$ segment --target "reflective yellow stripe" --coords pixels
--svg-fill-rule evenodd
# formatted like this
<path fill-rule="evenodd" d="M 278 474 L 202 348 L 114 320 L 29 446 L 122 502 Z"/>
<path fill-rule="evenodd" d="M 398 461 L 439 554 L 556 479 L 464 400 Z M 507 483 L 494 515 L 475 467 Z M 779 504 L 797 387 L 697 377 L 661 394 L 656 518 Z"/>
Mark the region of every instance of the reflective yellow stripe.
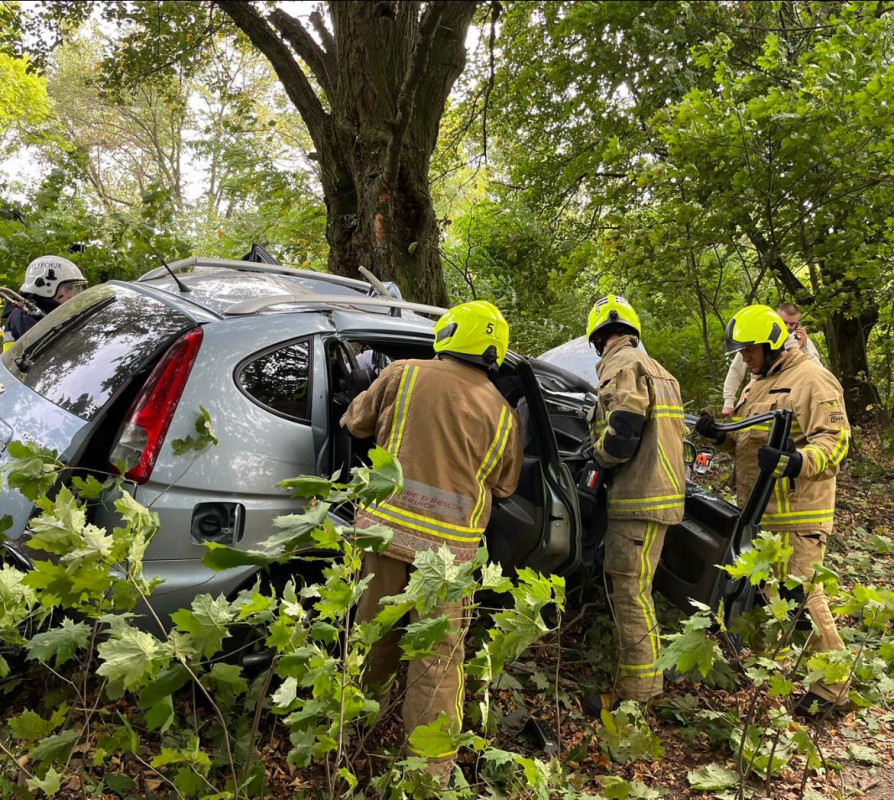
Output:
<path fill-rule="evenodd" d="M 621 664 L 619 667 L 622 674 L 631 675 L 635 677 L 646 678 L 658 676 L 662 674 L 662 670 L 656 670 L 654 664 L 644 665 L 642 667 L 638 667 L 631 665 L 625 665 Z"/>
<path fill-rule="evenodd" d="M 398 389 L 397 399 L 394 418 L 387 448 L 393 456 L 397 458 L 406 424 L 410 400 L 419 369 L 418 367 L 412 366 L 404 369 Z"/>
<path fill-rule="evenodd" d="M 683 407 L 678 405 L 656 405 L 652 407 L 651 414 L 651 418 L 682 418 L 685 416 Z"/>
<path fill-rule="evenodd" d="M 672 494 L 674 495 L 660 496 L 656 496 L 640 498 L 622 498 L 613 500 L 614 503 L 621 504 L 649 504 L 655 502 L 678 499 L 684 499 L 684 494 Z"/>
<path fill-rule="evenodd" d="M 658 657 L 660 642 L 658 638 L 658 630 L 657 621 L 654 616 L 654 608 L 651 601 L 650 591 L 651 587 L 651 564 L 650 555 L 658 530 L 658 524 L 650 522 L 647 526 L 645 539 L 640 554 L 640 570 L 637 600 L 643 612 L 653 656 L 652 664 L 642 665 L 651 668 Z"/>
<path fill-rule="evenodd" d="M 476 479 L 479 489 L 478 498 L 470 520 L 470 526 L 476 526 L 479 522 L 485 506 L 487 494 L 485 488 L 485 482 L 504 453 L 513 421 L 511 412 L 504 406 L 494 438 L 477 472 Z"/>
<path fill-rule="evenodd" d="M 4 341 L 3 346 L 3 350 L 4 354 L 6 352 L 14 346 L 15 342 L 15 340 L 11 340 L 13 341 Z"/>
<path fill-rule="evenodd" d="M 831 522 L 834 518 L 834 509 L 817 509 L 819 510 L 802 511 L 794 512 L 790 511 L 774 514 L 765 514 L 762 519 L 762 522 L 778 526 L 789 526 L 816 523 Z"/>
<path fill-rule="evenodd" d="M 848 433 L 843 427 L 839 433 L 839 439 L 837 444 L 832 453 L 830 460 L 833 465 L 837 465 L 842 461 L 848 450 Z"/>
<path fill-rule="evenodd" d="M 609 503 L 609 509 L 612 513 L 620 515 L 634 515 L 646 511 L 656 511 L 660 510 L 681 508 L 685 505 L 682 500 L 660 505 L 641 506 L 618 508 Z"/>
<path fill-rule="evenodd" d="M 675 492 L 681 493 L 681 488 L 678 480 L 673 470 L 662 444 L 660 440 L 658 442 L 658 453 L 661 464 L 670 481 L 671 485 Z"/>
<path fill-rule="evenodd" d="M 365 509 L 368 513 L 394 523 L 422 532 L 442 538 L 462 542 L 476 542 L 485 529 L 481 528 L 475 529 L 449 525 L 440 521 L 409 513 L 404 510 L 389 506 L 384 510 L 379 506 Z"/>
<path fill-rule="evenodd" d="M 822 448 L 816 445 L 811 444 L 806 446 L 803 450 L 804 453 L 811 452 L 816 460 L 816 473 L 820 473 L 825 470 L 828 465 L 828 458 Z"/>
<path fill-rule="evenodd" d="M 464 526 L 452 524 L 439 519 L 415 513 L 389 503 L 384 502 L 375 507 L 377 509 L 384 508 L 387 512 L 404 516 L 419 522 L 459 533 L 463 533 L 472 536 L 482 533 L 485 528 L 478 526 Z"/>

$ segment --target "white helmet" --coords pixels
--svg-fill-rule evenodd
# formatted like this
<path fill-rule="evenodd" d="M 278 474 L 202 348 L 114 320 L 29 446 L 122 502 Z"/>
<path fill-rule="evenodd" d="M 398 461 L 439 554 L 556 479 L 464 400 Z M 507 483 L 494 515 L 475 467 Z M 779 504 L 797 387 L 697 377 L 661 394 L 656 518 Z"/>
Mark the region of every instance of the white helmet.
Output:
<path fill-rule="evenodd" d="M 24 282 L 20 288 L 20 292 L 53 299 L 60 284 L 70 282 L 86 283 L 86 279 L 76 265 L 67 259 L 59 256 L 47 255 L 34 260 L 27 267 Z"/>

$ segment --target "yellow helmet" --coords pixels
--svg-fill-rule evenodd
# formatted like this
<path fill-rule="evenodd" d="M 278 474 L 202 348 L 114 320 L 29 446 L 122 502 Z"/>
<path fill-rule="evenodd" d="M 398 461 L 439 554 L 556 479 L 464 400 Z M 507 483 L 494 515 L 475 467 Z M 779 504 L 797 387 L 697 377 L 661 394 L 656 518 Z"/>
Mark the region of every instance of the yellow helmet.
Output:
<path fill-rule="evenodd" d="M 509 326 L 499 309 L 494 305 L 486 301 L 473 301 L 456 305 L 440 318 L 434 328 L 435 337 L 434 350 L 439 353 L 447 353 L 467 361 L 490 368 L 501 366 L 508 350 L 509 334 Z"/>
<path fill-rule="evenodd" d="M 610 325 L 620 324 L 630 328 L 632 333 L 638 337 L 641 335 L 641 325 L 637 313 L 624 297 L 612 294 L 602 298 L 595 303 L 589 314 L 587 328 L 587 338 L 592 344 L 594 333 Z"/>
<path fill-rule="evenodd" d="M 781 351 L 788 336 L 786 325 L 778 312 L 766 305 L 751 305 L 741 310 L 733 316 L 726 327 L 725 336 L 725 350 L 728 355 L 757 344 L 767 344 L 771 351 Z"/>

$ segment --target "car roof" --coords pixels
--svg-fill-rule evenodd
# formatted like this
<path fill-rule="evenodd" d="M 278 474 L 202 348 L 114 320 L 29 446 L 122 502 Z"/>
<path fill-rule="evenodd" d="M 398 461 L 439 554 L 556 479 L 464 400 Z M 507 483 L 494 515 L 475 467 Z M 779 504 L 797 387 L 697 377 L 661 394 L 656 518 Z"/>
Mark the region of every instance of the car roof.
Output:
<path fill-rule="evenodd" d="M 352 310 L 382 318 L 397 313 L 407 312 L 418 320 L 417 312 L 439 317 L 445 309 L 406 302 L 392 297 L 376 296 L 370 283 L 345 277 L 288 267 L 212 258 L 193 257 L 168 265 L 189 292 L 183 292 L 166 267 L 157 268 L 139 278 L 138 282 L 204 309 L 220 317 L 252 315 L 266 312 Z"/>

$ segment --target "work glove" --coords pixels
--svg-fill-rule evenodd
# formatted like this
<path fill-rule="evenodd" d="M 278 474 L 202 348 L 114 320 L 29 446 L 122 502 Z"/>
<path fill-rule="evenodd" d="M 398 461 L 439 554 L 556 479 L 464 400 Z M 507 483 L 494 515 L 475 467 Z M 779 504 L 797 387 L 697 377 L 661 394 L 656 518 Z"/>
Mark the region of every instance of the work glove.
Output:
<path fill-rule="evenodd" d="M 718 445 L 723 443 L 726 438 L 726 433 L 718 429 L 714 418 L 709 412 L 703 411 L 699 418 L 695 424 L 694 428 L 697 433 L 704 438 Z"/>
<path fill-rule="evenodd" d="M 784 449 L 773 448 L 765 445 L 758 450 L 758 463 L 761 470 L 770 474 L 775 478 L 795 478 L 800 474 L 803 463 L 803 455 L 797 450 L 794 440 L 789 436 Z"/>

